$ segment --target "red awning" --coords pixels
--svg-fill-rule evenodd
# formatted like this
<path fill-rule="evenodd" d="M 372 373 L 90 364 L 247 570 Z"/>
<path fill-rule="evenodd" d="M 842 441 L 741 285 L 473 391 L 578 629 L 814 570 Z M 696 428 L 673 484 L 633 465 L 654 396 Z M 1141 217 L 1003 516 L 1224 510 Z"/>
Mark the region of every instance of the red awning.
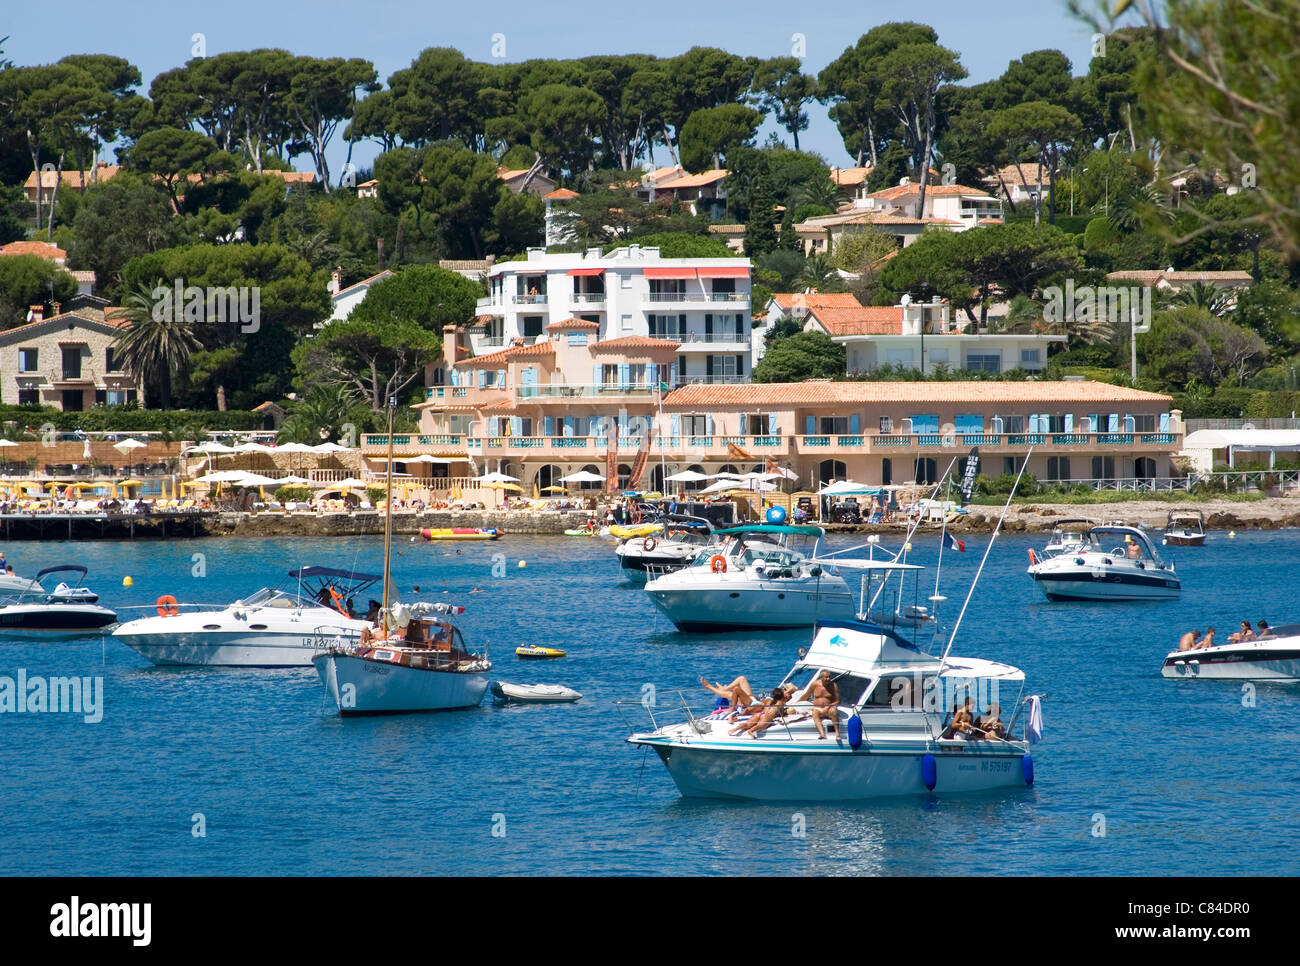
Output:
<path fill-rule="evenodd" d="M 579 268 L 570 270 L 566 273 L 570 276 L 598 276 L 604 274 L 605 269 L 601 268 Z"/>
<path fill-rule="evenodd" d="M 643 271 L 644 276 L 648 278 L 665 279 L 693 279 L 697 277 L 697 269 L 684 267 L 679 268 L 647 267 Z"/>
<path fill-rule="evenodd" d="M 722 267 L 699 268 L 698 273 L 701 277 L 722 278 L 737 278 L 748 277 L 749 273 L 749 269 L 742 266 L 726 266 Z"/>

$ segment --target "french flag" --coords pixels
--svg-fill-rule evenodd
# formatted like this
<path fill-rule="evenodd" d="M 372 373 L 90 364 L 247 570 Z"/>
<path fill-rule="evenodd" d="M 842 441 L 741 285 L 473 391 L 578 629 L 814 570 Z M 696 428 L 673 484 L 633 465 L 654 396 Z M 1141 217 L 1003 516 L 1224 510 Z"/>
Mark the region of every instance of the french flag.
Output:
<path fill-rule="evenodd" d="M 947 549 L 953 550 L 964 553 L 966 549 L 964 541 L 956 539 L 952 534 L 945 531 L 944 535 L 945 545 Z"/>

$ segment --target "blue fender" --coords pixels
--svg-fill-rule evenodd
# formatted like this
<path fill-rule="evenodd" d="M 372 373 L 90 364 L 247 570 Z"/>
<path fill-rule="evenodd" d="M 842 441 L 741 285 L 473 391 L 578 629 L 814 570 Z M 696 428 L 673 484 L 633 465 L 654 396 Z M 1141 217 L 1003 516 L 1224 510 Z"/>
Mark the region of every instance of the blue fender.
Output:
<path fill-rule="evenodd" d="M 933 754 L 927 753 L 921 759 L 923 782 L 928 791 L 933 791 L 937 784 L 937 764 Z"/>
<path fill-rule="evenodd" d="M 1034 782 L 1034 767 L 1032 757 L 1027 754 L 1023 756 L 1021 764 L 1022 770 L 1022 775 L 1027 785 L 1032 786 Z"/>
<path fill-rule="evenodd" d="M 850 748 L 854 751 L 858 750 L 861 746 L 863 742 L 863 727 L 862 722 L 859 716 L 855 714 L 848 719 L 848 737 Z"/>

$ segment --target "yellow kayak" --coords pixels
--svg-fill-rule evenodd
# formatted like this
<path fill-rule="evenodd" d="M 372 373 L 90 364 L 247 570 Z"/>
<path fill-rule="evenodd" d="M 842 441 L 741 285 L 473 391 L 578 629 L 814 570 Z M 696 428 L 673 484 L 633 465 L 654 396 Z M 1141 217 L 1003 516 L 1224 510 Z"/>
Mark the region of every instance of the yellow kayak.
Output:
<path fill-rule="evenodd" d="M 420 535 L 426 540 L 497 540 L 501 532 L 494 528 L 440 528 L 438 529 L 420 529 Z"/>
<path fill-rule="evenodd" d="M 540 659 L 564 657 L 566 653 L 564 650 L 536 645 L 521 645 L 516 650 L 516 657 Z"/>
<path fill-rule="evenodd" d="M 658 533 L 663 529 L 663 525 L 659 523 L 645 523 L 628 527 L 617 524 L 609 526 L 610 534 L 620 539 L 642 538 L 651 534 Z"/>

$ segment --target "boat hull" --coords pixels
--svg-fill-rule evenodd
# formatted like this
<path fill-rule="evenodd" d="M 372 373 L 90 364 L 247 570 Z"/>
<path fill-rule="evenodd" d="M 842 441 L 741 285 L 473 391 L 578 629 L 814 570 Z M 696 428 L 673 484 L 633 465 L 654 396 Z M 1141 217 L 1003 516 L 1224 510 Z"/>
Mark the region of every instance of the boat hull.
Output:
<path fill-rule="evenodd" d="M 1019 742 L 952 742 L 963 747 L 950 750 L 922 743 L 886 750 L 864 746 L 854 753 L 847 745 L 746 751 L 683 743 L 640 741 L 632 741 L 653 746 L 684 797 L 775 801 L 842 801 L 926 794 L 923 758 L 928 753 L 934 756 L 936 781 L 932 792 L 939 795 L 966 793 L 1026 785 L 1021 762 L 1026 752 Z"/>
<path fill-rule="evenodd" d="M 495 540 L 499 538 L 500 530 L 489 528 L 443 528 L 441 529 L 422 529 L 419 534 L 425 539 L 430 541 L 453 540 L 461 541 L 466 540 L 472 541 L 481 540 Z"/>
<path fill-rule="evenodd" d="M 1204 546 L 1206 538 L 1206 534 L 1172 534 L 1166 533 L 1163 537 L 1166 544 L 1177 546 Z"/>
<path fill-rule="evenodd" d="M 18 604 L 0 607 L 0 639 L 67 639 L 88 636 L 96 636 L 118 621 L 116 612 L 91 604 Z"/>
<path fill-rule="evenodd" d="M 472 708 L 480 705 L 490 680 L 489 672 L 462 672 L 415 668 L 364 657 L 326 653 L 316 655 L 313 663 L 342 716 L 378 715 Z"/>
<path fill-rule="evenodd" d="M 318 635 L 306 632 L 270 633 L 242 632 L 204 632 L 164 634 L 147 633 L 131 634 L 114 633 L 115 637 L 157 666 L 197 666 L 282 668 L 310 666 L 314 655 L 333 644 L 357 642 L 360 637 L 360 629 L 339 634 Z"/>
<path fill-rule="evenodd" d="M 854 614 L 854 599 L 843 579 L 831 577 L 760 580 L 730 580 L 727 575 L 701 575 L 680 571 L 664 580 L 654 580 L 647 584 L 646 590 L 654 604 L 683 632 L 727 631 L 738 628 L 777 629 L 810 627 L 823 620 L 850 619 Z"/>
<path fill-rule="evenodd" d="M 1173 652 L 1166 657 L 1161 669 L 1164 678 L 1198 678 L 1226 680 L 1251 680 L 1300 681 L 1300 641 L 1296 641 L 1293 646 L 1279 649 L 1244 645 L 1227 645 L 1191 651 Z"/>
<path fill-rule="evenodd" d="M 1139 570 L 1132 568 L 1085 566 L 1051 566 L 1054 560 L 1029 569 L 1030 574 L 1049 601 L 1134 601 L 1172 599 L 1181 595 L 1181 583 L 1175 574 L 1167 570 Z"/>

